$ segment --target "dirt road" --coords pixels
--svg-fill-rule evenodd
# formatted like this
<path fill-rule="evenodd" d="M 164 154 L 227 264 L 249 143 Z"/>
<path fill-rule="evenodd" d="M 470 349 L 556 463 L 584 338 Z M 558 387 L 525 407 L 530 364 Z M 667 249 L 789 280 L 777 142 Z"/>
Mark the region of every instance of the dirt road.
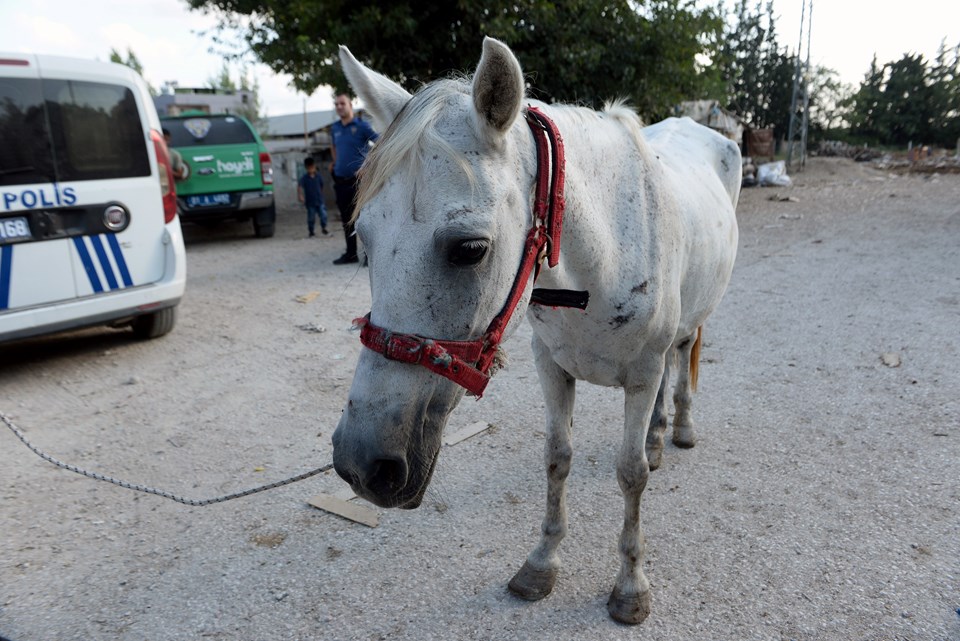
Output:
<path fill-rule="evenodd" d="M 420 510 L 381 512 L 379 528 L 370 529 L 310 508 L 306 498 L 343 487 L 333 473 L 228 504 L 193 509 L 79 477 L 41 462 L 0 425 L 0 635 L 15 641 L 406 639 L 883 640 L 960 640 L 960 354 L 960 176 L 898 176 L 839 159 L 814 159 L 791 188 L 746 189 L 739 208 L 741 246 L 730 292 L 708 325 L 695 413 L 700 443 L 690 452 L 669 447 L 643 498 L 648 574 L 653 586 L 653 613 L 643 625 L 628 629 L 609 620 L 604 605 L 617 568 L 615 549 L 623 509 L 613 468 L 622 425 L 622 395 L 615 390 L 579 385 L 574 429 L 575 459 L 569 483 L 570 534 L 561 549 L 565 566 L 554 594 L 539 603 L 518 602 L 504 587 L 537 538 L 544 498 L 542 403 L 525 328 L 506 345 L 512 359 L 481 401 L 464 400 L 448 428 L 487 420 L 493 429 L 443 451 L 428 498 Z M 361 345 L 348 326 L 369 308 L 366 270 L 330 264 L 342 252 L 342 238 L 308 239 L 301 212 L 281 212 L 276 239 L 255 240 L 246 225 L 188 231 L 189 282 L 177 329 L 166 338 L 139 344 L 123 333 L 98 329 L 0 347 L 0 405 L 40 447 L 69 462 L 197 498 L 217 495 L 291 476 L 330 461 L 330 441 Z"/>

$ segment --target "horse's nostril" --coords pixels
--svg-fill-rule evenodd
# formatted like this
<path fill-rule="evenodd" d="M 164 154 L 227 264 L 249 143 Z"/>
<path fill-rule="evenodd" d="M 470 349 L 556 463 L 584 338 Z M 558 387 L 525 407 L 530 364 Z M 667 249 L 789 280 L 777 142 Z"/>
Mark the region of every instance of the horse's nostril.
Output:
<path fill-rule="evenodd" d="M 407 478 L 407 467 L 404 460 L 397 458 L 385 458 L 373 461 L 370 468 L 370 473 L 368 478 L 367 489 L 381 497 L 388 497 L 394 495 L 405 487 Z"/>
<path fill-rule="evenodd" d="M 352 487 L 356 488 L 360 483 L 359 475 L 350 469 L 342 466 L 335 460 L 334 463 L 334 469 L 339 476 Z"/>

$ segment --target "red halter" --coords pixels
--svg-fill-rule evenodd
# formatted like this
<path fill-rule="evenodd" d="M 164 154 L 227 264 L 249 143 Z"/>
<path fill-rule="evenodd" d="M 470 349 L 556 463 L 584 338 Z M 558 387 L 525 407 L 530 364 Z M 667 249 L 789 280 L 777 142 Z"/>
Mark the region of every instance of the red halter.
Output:
<path fill-rule="evenodd" d="M 525 117 L 535 139 L 537 154 L 537 181 L 533 212 L 533 223 L 527 235 L 521 264 L 504 307 L 492 321 L 482 337 L 464 341 L 427 338 L 419 335 L 395 333 L 370 323 L 370 314 L 353 322 L 361 328 L 360 339 L 363 345 L 391 360 L 420 365 L 457 383 L 479 398 L 490 379 L 490 369 L 507 325 L 521 298 L 531 273 L 537 278 L 542 261 L 546 258 L 550 268 L 558 263 L 565 201 L 563 197 L 565 168 L 563 141 L 555 124 L 536 107 L 527 107 Z"/>

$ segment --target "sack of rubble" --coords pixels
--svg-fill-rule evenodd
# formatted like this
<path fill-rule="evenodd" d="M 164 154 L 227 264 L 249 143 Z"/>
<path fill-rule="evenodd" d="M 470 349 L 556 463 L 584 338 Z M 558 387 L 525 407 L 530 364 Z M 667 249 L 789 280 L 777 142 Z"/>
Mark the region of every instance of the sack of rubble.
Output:
<path fill-rule="evenodd" d="M 786 172 L 786 165 L 785 161 L 781 160 L 773 162 L 761 164 L 757 170 L 757 177 L 758 181 L 761 186 L 780 186 L 784 187 L 789 186 L 793 183 Z"/>

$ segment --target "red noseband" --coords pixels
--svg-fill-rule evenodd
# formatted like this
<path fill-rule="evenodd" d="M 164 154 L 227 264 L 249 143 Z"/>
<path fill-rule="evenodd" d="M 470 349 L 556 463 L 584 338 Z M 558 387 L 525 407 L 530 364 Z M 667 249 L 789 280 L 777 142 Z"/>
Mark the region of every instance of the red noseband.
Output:
<path fill-rule="evenodd" d="M 542 261 L 546 258 L 551 268 L 558 263 L 565 203 L 563 196 L 565 167 L 563 141 L 554 123 L 536 107 L 527 107 L 525 117 L 535 139 L 537 154 L 537 180 L 533 212 L 533 223 L 527 235 L 520 267 L 505 305 L 480 338 L 466 341 L 434 339 L 412 334 L 399 334 L 377 326 L 370 321 L 370 313 L 354 322 L 361 328 L 360 339 L 363 345 L 389 359 L 422 366 L 460 385 L 479 398 L 490 379 L 490 371 L 505 330 L 522 296 L 531 273 L 536 281 Z"/>

